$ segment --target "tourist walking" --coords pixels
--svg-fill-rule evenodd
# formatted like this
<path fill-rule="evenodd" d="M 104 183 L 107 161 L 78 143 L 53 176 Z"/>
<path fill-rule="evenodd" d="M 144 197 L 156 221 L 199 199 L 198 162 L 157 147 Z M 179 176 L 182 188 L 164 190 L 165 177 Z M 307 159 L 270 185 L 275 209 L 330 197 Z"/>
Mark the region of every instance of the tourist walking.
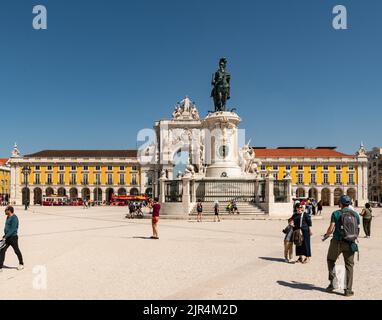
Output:
<path fill-rule="evenodd" d="M 322 200 L 320 200 L 317 204 L 317 215 L 321 215 L 322 213 L 323 206 L 322 204 Z"/>
<path fill-rule="evenodd" d="M 219 223 L 220 222 L 219 211 L 219 203 L 216 199 L 214 206 L 214 211 L 215 215 L 214 217 L 214 221 L 215 223 L 217 218 Z"/>
<path fill-rule="evenodd" d="M 19 222 L 18 218 L 14 213 L 14 209 L 12 206 L 8 206 L 5 210 L 5 213 L 7 217 L 5 225 L 4 233 L 5 233 L 2 239 L 3 244 L 0 252 L 0 272 L 2 271 L 6 252 L 10 245 L 12 247 L 19 261 L 18 271 L 24 269 L 24 264 L 22 255 L 18 245 L 18 232 Z"/>
<path fill-rule="evenodd" d="M 357 239 L 359 232 L 360 217 L 355 211 L 348 209 L 352 202 L 349 196 L 344 195 L 340 197 L 340 209 L 332 213 L 330 225 L 326 233 L 323 238 L 323 240 L 327 239 L 333 233 L 333 237 L 330 243 L 327 256 L 327 261 L 330 283 L 326 290 L 331 293 L 334 289 L 333 281 L 335 277 L 335 271 L 334 273 L 335 264 L 339 256 L 342 254 L 344 258 L 346 273 L 346 288 L 344 292 L 344 296 L 353 296 L 354 292 L 352 291 L 353 281 L 354 253 L 358 251 L 358 247 L 355 241 Z"/>
<path fill-rule="evenodd" d="M 310 238 L 312 234 L 312 223 L 310 215 L 304 212 L 304 207 L 300 204 L 296 206 L 296 213 L 292 217 L 294 224 L 294 232 L 298 231 L 302 236 L 302 240 L 301 245 L 296 245 L 296 254 L 299 258 L 296 262 L 304 263 L 304 264 L 309 262 L 311 255 L 311 247 Z"/>
<path fill-rule="evenodd" d="M 285 262 L 290 263 L 292 263 L 293 255 L 293 236 L 294 222 L 292 218 L 288 219 L 288 224 L 286 228 L 281 231 L 285 234 L 284 243 L 284 254 Z"/>
<path fill-rule="evenodd" d="M 160 200 L 157 198 L 155 198 L 153 203 L 152 206 L 152 223 L 153 237 L 152 235 L 151 239 L 159 239 L 158 230 L 158 224 L 160 212 L 160 209 L 161 207 L 158 201 Z"/>
<path fill-rule="evenodd" d="M 199 198 L 197 205 L 197 222 L 202 222 L 202 218 L 203 206 L 201 201 Z"/>
<path fill-rule="evenodd" d="M 371 232 L 372 211 L 371 206 L 369 203 L 366 203 L 365 206 L 360 215 L 362 216 L 363 227 L 365 234 L 365 236 L 366 238 L 370 238 Z"/>

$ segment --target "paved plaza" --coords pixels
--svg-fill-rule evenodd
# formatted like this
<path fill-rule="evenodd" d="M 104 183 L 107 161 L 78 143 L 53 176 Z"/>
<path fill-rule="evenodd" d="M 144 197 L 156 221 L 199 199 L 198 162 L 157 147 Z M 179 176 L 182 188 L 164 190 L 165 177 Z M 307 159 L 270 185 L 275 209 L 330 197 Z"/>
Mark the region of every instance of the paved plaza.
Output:
<path fill-rule="evenodd" d="M 151 221 L 147 219 L 124 219 L 128 208 L 118 207 L 99 207 L 86 210 L 80 207 L 32 207 L 26 214 L 20 206 L 15 208 L 20 220 L 20 245 L 25 261 L 25 269 L 17 272 L 17 260 L 11 247 L 7 254 L 4 271 L 0 274 L 1 288 L 0 299 L 209 299 L 382 299 L 382 252 L 382 209 L 375 209 L 371 239 L 360 238 L 360 261 L 355 263 L 354 298 L 346 298 L 338 294 L 327 294 L 324 290 L 328 283 L 327 279 L 326 256 L 329 241 L 321 242 L 321 236 L 327 229 L 330 208 L 326 208 L 322 220 L 313 220 L 312 261 L 308 264 L 286 264 L 283 260 L 283 235 L 281 231 L 285 226 L 285 221 L 275 220 L 224 220 L 219 223 L 212 222 L 211 218 L 202 223 L 185 220 L 161 219 L 159 223 L 160 240 L 151 240 Z"/>

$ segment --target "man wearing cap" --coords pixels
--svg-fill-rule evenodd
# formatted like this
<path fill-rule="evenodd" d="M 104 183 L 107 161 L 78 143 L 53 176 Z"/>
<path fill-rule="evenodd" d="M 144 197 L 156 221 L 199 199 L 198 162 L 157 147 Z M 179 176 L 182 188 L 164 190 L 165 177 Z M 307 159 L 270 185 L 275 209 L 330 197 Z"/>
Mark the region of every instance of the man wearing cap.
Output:
<path fill-rule="evenodd" d="M 336 261 L 340 254 L 343 255 L 345 264 L 347 284 L 346 285 L 345 296 L 353 296 L 354 292 L 352 291 L 353 279 L 354 256 L 355 252 L 353 244 L 343 240 L 341 234 L 341 218 L 342 214 L 349 211 L 353 212 L 359 226 L 360 222 L 360 218 L 357 212 L 349 208 L 352 202 L 351 197 L 344 195 L 340 199 L 340 209 L 332 213 L 330 226 L 324 236 L 324 240 L 332 234 L 334 235 L 330 243 L 327 256 L 327 262 L 329 274 L 329 279 L 330 283 L 326 290 L 331 293 L 334 289 L 333 282 L 335 276 L 334 269 Z"/>

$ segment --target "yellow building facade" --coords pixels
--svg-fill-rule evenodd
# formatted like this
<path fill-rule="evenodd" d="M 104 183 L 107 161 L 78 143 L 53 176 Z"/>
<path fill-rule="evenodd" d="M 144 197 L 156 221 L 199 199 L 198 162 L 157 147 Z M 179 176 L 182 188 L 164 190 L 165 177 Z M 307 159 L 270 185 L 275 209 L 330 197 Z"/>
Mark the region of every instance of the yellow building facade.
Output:
<path fill-rule="evenodd" d="M 0 159 L 0 203 L 9 201 L 8 200 L 10 195 L 10 188 L 11 182 L 10 184 L 11 179 L 10 172 L 10 168 L 7 163 L 9 159 Z"/>
<path fill-rule="evenodd" d="M 41 204 L 43 197 L 53 195 L 66 196 L 71 199 L 81 198 L 104 203 L 110 202 L 112 195 L 134 195 L 143 194 L 152 195 L 151 181 L 142 178 L 142 171 L 137 159 L 137 150 L 47 150 L 23 156 L 16 150 L 10 160 L 11 172 L 11 199 L 14 204 L 24 204 L 26 200 L 31 204 Z"/>
<path fill-rule="evenodd" d="M 254 148 L 256 157 L 261 161 L 259 172 L 263 179 L 270 171 L 276 180 L 281 180 L 288 174 L 292 180 L 292 193 L 295 198 L 312 198 L 322 202 L 325 206 L 334 205 L 338 205 L 340 196 L 344 194 L 349 195 L 353 200 L 354 204 L 363 205 L 367 200 L 367 158 L 363 147 L 355 155 L 340 153 L 333 147 L 319 147 L 315 149 L 301 148 L 292 148 L 287 147 L 283 148 L 272 149 L 264 148 Z"/>

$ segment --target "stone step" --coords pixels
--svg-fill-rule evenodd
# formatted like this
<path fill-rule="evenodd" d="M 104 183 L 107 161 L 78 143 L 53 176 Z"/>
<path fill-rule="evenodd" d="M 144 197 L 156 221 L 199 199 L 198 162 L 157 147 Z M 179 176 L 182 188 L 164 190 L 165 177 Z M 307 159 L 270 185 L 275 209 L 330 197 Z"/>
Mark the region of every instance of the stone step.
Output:
<path fill-rule="evenodd" d="M 238 215 L 239 214 L 232 215 L 234 214 L 228 214 L 228 212 L 226 209 L 228 202 L 220 202 L 219 205 L 220 211 L 220 215 L 230 216 L 249 215 L 263 215 L 265 214 L 264 210 L 263 210 L 254 204 L 246 202 L 237 202 L 237 207 L 240 214 Z M 214 204 L 213 202 L 209 202 L 207 203 L 203 203 L 203 215 L 214 215 Z M 195 216 L 197 215 L 197 210 L 195 205 L 190 215 Z"/>

